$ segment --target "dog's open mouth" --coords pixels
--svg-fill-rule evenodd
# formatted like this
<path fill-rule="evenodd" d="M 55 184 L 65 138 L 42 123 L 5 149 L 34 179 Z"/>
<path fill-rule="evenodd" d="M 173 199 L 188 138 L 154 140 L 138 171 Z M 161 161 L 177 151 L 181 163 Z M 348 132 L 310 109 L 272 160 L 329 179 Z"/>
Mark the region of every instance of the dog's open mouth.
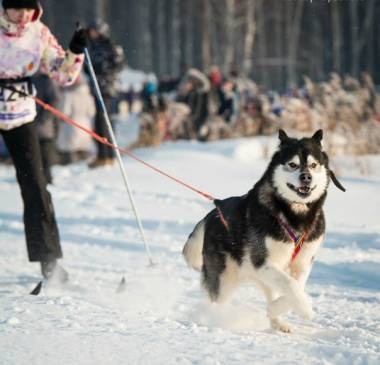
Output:
<path fill-rule="evenodd" d="M 309 187 L 311 186 L 304 185 L 297 187 L 292 184 L 288 183 L 287 182 L 287 186 L 292 190 L 296 192 L 299 196 L 304 197 L 308 197 L 315 188 L 315 186 L 313 187 Z"/>

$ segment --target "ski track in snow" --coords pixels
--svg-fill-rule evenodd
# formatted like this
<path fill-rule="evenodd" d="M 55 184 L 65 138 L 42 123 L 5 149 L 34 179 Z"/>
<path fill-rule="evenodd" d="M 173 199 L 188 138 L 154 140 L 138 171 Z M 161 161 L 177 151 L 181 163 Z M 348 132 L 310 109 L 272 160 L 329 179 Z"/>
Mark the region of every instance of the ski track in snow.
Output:
<path fill-rule="evenodd" d="M 181 255 L 183 245 L 194 226 L 213 206 L 205 199 L 126 158 L 124 160 L 155 263 L 154 267 L 148 267 L 148 262 L 121 177 L 118 167 L 89 171 L 84 163 L 71 166 L 54 168 L 55 185 L 51 187 L 65 257 L 63 262 L 70 274 L 71 281 L 63 287 L 52 284 L 44 287 L 40 296 L 34 297 L 27 294 L 40 279 L 39 265 L 27 263 L 19 193 L 12 168 L 0 165 L 0 350 L 0 364 L 259 364 L 380 364 L 380 200 L 378 192 L 380 185 L 380 156 L 366 157 L 366 163 L 372 167 L 371 175 L 362 176 L 354 170 L 359 158 L 334 159 L 334 165 L 340 167 L 345 194 L 331 185 L 325 211 L 327 218 L 327 235 L 307 285 L 307 291 L 312 298 L 316 316 L 312 321 L 303 321 L 290 313 L 288 321 L 296 326 L 293 334 L 282 334 L 269 329 L 263 298 L 253 286 L 244 286 L 237 291 L 231 303 L 221 306 L 208 303 L 200 287 L 199 273 L 188 269 Z M 276 138 L 258 138 L 205 144 L 190 142 L 169 143 L 158 149 L 137 150 L 140 157 L 195 186 L 218 197 L 244 194 L 262 174 L 268 162 L 263 156 L 263 146 L 270 150 L 277 144 Z M 123 293 L 116 293 L 117 285 L 124 275 L 127 287 Z"/>

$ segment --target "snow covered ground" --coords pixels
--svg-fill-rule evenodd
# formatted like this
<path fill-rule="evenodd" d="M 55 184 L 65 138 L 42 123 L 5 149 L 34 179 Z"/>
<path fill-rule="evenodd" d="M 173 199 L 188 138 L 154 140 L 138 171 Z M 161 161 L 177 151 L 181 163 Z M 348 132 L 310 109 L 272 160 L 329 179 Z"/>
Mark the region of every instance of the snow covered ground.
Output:
<path fill-rule="evenodd" d="M 53 285 L 44 288 L 40 296 L 35 297 L 27 294 L 40 279 L 39 266 L 27 262 L 21 214 L 21 203 L 12 168 L 0 165 L 0 364 L 310 364 L 380 364 L 380 156 L 361 158 L 340 158 L 333 161 L 347 190 L 344 194 L 331 185 L 325 211 L 327 218 L 327 237 L 307 285 L 317 315 L 313 321 L 303 321 L 290 314 L 290 321 L 298 326 L 292 335 L 275 332 L 269 329 L 262 296 L 251 286 L 241 288 L 230 304 L 223 307 L 208 304 L 199 286 L 199 274 L 187 268 L 181 256 L 182 247 L 194 224 L 213 207 L 210 203 L 194 193 L 156 174 L 128 158 L 124 159 L 156 266 L 149 267 L 118 167 L 89 171 L 85 164 L 54 168 L 55 185 L 51 187 L 65 255 L 63 263 L 70 273 L 71 281 L 64 288 Z M 137 155 L 219 198 L 245 193 L 262 174 L 277 140 L 273 138 L 251 139 L 210 143 L 182 142 L 167 144 L 158 149 L 138 150 Z M 124 274 L 126 281 L 126 292 L 116 293 L 116 286 Z"/>

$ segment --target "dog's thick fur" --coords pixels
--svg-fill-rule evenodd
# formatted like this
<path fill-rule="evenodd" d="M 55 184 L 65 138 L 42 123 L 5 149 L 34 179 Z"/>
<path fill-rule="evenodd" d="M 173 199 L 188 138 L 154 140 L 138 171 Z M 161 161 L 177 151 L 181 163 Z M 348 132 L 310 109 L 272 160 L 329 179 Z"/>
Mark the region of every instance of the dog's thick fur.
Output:
<path fill-rule="evenodd" d="M 195 269 L 202 271 L 203 285 L 212 301 L 222 302 L 229 298 L 234 289 L 243 281 L 253 281 L 263 291 L 268 303 L 267 312 L 272 327 L 290 333 L 290 325 L 280 320 L 280 315 L 292 310 L 303 318 L 311 319 L 313 315 L 311 303 L 304 290 L 316 253 L 323 239 L 325 228 L 325 221 L 322 207 L 326 197 L 330 174 L 327 155 L 322 150 L 321 142 L 323 134 L 320 129 L 310 138 L 297 139 L 289 138 L 284 131 L 280 131 L 280 145 L 263 176 L 246 195 L 215 202 L 228 226 L 224 225 L 217 208 L 213 210 L 197 224 L 184 247 L 183 254 L 188 264 Z M 291 260 L 295 245 L 285 227 L 278 220 L 282 220 L 291 231 L 298 235 L 307 232 L 305 243 L 294 260 Z"/>

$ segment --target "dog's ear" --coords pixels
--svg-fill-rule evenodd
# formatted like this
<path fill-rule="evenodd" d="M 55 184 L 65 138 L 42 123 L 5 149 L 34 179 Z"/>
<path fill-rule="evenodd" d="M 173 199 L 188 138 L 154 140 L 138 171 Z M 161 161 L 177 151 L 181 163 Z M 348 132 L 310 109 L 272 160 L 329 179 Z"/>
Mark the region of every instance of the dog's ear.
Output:
<path fill-rule="evenodd" d="M 290 139 L 284 130 L 280 129 L 279 132 L 280 146 L 282 146 L 286 145 L 289 141 Z"/>
<path fill-rule="evenodd" d="M 323 138 L 323 131 L 324 130 L 320 129 L 319 130 L 315 132 L 313 136 L 311 138 L 313 141 L 319 144 L 321 144 L 321 142 Z"/>
<path fill-rule="evenodd" d="M 322 153 L 324 160 L 324 164 L 327 170 L 328 174 L 329 177 L 337 188 L 344 192 L 346 191 L 346 190 L 336 177 L 334 172 L 329 168 L 329 160 L 328 155 L 324 152 L 322 152 Z"/>
<path fill-rule="evenodd" d="M 337 188 L 344 192 L 347 190 L 343 187 L 343 186 L 338 180 L 335 175 L 333 171 L 329 169 L 329 171 L 328 169 L 329 175 L 331 179 Z"/>

